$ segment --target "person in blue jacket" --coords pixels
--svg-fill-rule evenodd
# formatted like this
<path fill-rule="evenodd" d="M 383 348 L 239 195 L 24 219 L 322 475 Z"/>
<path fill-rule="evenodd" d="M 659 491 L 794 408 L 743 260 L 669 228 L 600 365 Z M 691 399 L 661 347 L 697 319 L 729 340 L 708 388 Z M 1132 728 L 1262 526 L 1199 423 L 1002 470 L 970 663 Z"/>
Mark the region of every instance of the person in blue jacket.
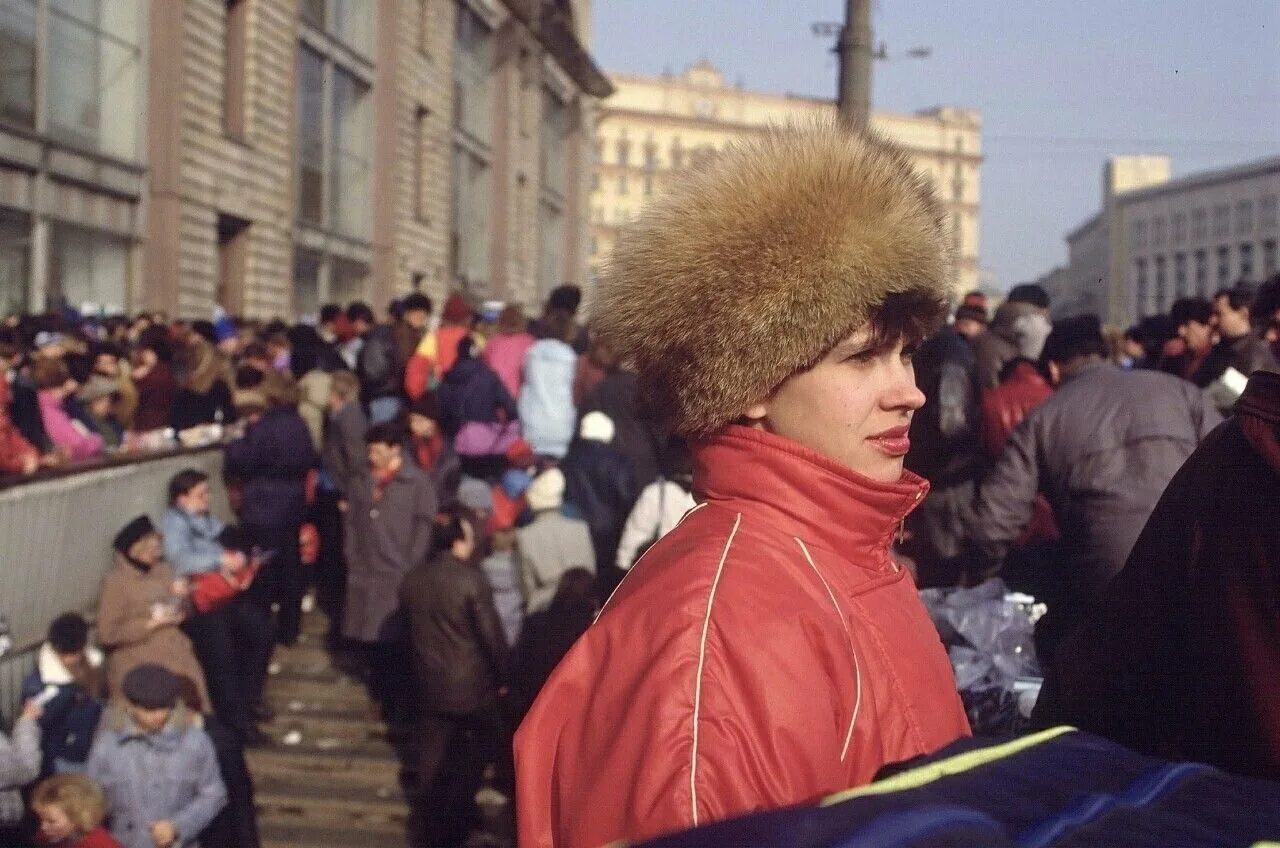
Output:
<path fill-rule="evenodd" d="M 21 692 L 23 702 L 37 698 L 44 708 L 39 720 L 41 734 L 41 777 L 57 773 L 75 773 L 83 771 L 104 706 L 103 654 L 99 649 L 88 644 L 88 625 L 84 617 L 76 613 L 65 613 L 51 621 L 46 642 L 40 648 L 36 666 L 24 679 Z"/>

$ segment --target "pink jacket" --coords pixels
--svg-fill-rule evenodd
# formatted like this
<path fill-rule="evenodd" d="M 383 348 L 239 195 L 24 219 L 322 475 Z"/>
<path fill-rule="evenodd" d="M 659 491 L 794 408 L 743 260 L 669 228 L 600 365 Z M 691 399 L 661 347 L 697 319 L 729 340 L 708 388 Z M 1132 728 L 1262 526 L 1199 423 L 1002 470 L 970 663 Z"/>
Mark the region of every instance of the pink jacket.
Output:
<path fill-rule="evenodd" d="M 72 420 L 62 406 L 61 400 L 56 393 L 50 390 L 43 390 L 37 393 L 43 426 L 55 446 L 64 448 L 69 452 L 72 459 L 84 459 L 102 455 L 104 444 L 101 436 L 91 432 Z"/>
<path fill-rule="evenodd" d="M 509 334 L 496 334 L 489 339 L 482 354 L 483 361 L 497 374 L 514 399 L 519 397 L 523 381 L 523 366 L 525 355 L 536 340 L 533 336 L 527 333 L 513 333 Z"/>

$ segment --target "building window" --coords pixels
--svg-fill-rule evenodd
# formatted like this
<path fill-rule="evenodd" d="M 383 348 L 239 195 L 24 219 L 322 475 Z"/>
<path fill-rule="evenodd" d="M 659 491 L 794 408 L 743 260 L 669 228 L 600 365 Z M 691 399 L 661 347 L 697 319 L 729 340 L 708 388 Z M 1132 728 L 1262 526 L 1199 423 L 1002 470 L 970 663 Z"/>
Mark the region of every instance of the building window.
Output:
<path fill-rule="evenodd" d="M 1217 273 L 1217 283 L 1219 287 L 1225 287 L 1228 285 L 1230 276 L 1230 252 L 1228 247 L 1224 245 L 1217 248 L 1217 260 L 1218 264 Z"/>
<path fill-rule="evenodd" d="M 1207 251 L 1201 248 L 1195 252 L 1195 268 L 1194 272 L 1195 276 L 1195 294 L 1201 296 L 1207 295 L 1208 285 Z"/>
<path fill-rule="evenodd" d="M 629 193 L 628 179 L 626 174 L 620 174 L 618 177 L 618 189 L 617 193 L 624 196 Z"/>
<path fill-rule="evenodd" d="M 549 88 L 542 88 L 543 113 L 540 131 L 540 155 L 541 189 L 539 203 L 539 233 L 540 243 L 539 282 L 543 291 L 549 291 L 564 280 L 565 230 L 565 202 L 568 180 L 568 146 L 571 133 L 570 109 L 568 104 Z"/>
<path fill-rule="evenodd" d="M 129 244 L 124 239 L 90 230 L 58 224 L 52 227 L 46 309 L 63 303 L 79 310 L 84 314 L 118 314 L 125 311 L 129 274 Z"/>
<path fill-rule="evenodd" d="M 1147 273 L 1147 261 L 1143 258 L 1135 259 L 1135 278 L 1136 306 L 1140 317 L 1150 314 L 1149 298 L 1150 294 Z"/>
<path fill-rule="evenodd" d="M 242 314 L 244 305 L 243 297 L 247 264 L 250 222 L 236 217 L 219 214 L 217 220 L 217 289 L 214 301 L 233 314 Z"/>
<path fill-rule="evenodd" d="M 1239 262 L 1239 276 L 1241 280 L 1249 281 L 1253 279 L 1253 245 L 1250 243 L 1241 243 L 1238 248 Z"/>
<path fill-rule="evenodd" d="M 1270 278 L 1277 270 L 1277 243 L 1275 239 L 1267 240 L 1262 243 L 1263 267 L 1263 277 Z M 3 271 L 0 267 L 0 281 L 3 277 Z"/>
<path fill-rule="evenodd" d="M 323 224 L 324 170 L 324 61 L 320 54 L 303 45 L 299 50 L 297 76 L 298 120 L 297 138 L 298 176 L 298 216 L 300 220 L 317 225 Z"/>
<path fill-rule="evenodd" d="M 243 139 L 246 132 L 246 105 L 245 100 L 246 78 L 248 0 L 226 0 L 224 60 L 223 115 L 224 133 L 233 139 Z"/>
<path fill-rule="evenodd" d="M 422 224 L 430 220 L 430 204 L 428 188 L 429 169 L 429 110 L 422 106 L 417 106 L 415 114 L 414 167 L 413 171 L 414 209 L 415 219 Z"/>
<path fill-rule="evenodd" d="M 1188 280 L 1187 275 L 1187 258 L 1185 253 L 1177 252 L 1174 258 L 1174 289 L 1176 297 L 1184 297 L 1188 295 L 1187 284 Z"/>
<path fill-rule="evenodd" d="M 684 151 L 682 147 L 680 138 L 678 136 L 673 139 L 670 151 L 670 168 L 678 169 L 684 166 Z"/>
<path fill-rule="evenodd" d="M 430 48 L 430 12 L 431 0 L 417 0 L 417 50 L 424 55 L 428 55 Z"/>
<path fill-rule="evenodd" d="M 650 172 L 645 172 L 643 179 L 643 194 L 650 197 L 653 193 L 653 174 Z"/>
<path fill-rule="evenodd" d="M 1207 216 L 1206 210 L 1202 208 L 1197 208 L 1192 211 L 1191 220 L 1191 236 L 1193 240 L 1202 240 L 1208 237 Z"/>
<path fill-rule="evenodd" d="M 1165 312 L 1169 304 L 1166 275 L 1166 260 L 1164 256 L 1156 256 L 1154 262 L 1155 308 L 1157 312 Z"/>
<path fill-rule="evenodd" d="M 490 276 L 490 242 L 492 238 L 492 130 L 493 122 L 492 71 L 494 59 L 494 36 L 489 26 L 464 3 L 457 7 L 455 35 L 454 189 L 452 207 L 450 248 L 451 268 L 455 282 L 465 290 L 478 290 L 487 286 Z"/>
<path fill-rule="evenodd" d="M 35 125 L 36 16 L 36 0 L 0 0 L 0 121 L 30 128 Z"/>
<path fill-rule="evenodd" d="M 1131 237 L 1134 249 L 1141 249 L 1147 247 L 1147 236 L 1148 226 L 1145 220 L 1134 221 L 1131 230 Z"/>
<path fill-rule="evenodd" d="M 1174 245 L 1180 245 L 1186 242 L 1187 236 L 1187 218 L 1186 213 L 1178 212 L 1172 218 L 1173 240 Z"/>
<path fill-rule="evenodd" d="M 24 214 L 0 208 L 0 318 L 27 312 L 30 261 L 31 225 L 29 217 Z"/>
<path fill-rule="evenodd" d="M 328 300 L 341 303 L 348 303 L 366 298 L 369 269 L 367 265 L 361 262 L 335 256 L 330 259 L 329 288 Z"/>
<path fill-rule="evenodd" d="M 332 227 L 342 233 L 370 238 L 372 234 L 372 221 L 369 212 L 372 184 L 372 150 L 373 100 L 369 86 L 339 66 L 334 66 L 332 76 L 332 103 L 330 144 L 332 152 L 332 167 L 330 173 L 330 211 Z"/>
<path fill-rule="evenodd" d="M 620 139 L 617 143 L 617 164 L 621 167 L 626 168 L 629 164 L 629 156 L 630 144 L 628 140 L 624 139 Z"/>
<path fill-rule="evenodd" d="M 1229 223 L 1230 207 L 1226 204 L 1214 206 L 1213 219 L 1213 236 L 1216 238 L 1221 238 L 1229 235 Z"/>
<path fill-rule="evenodd" d="M 1265 195 L 1260 202 L 1260 225 L 1263 230 L 1271 230 L 1276 228 L 1278 224 L 1278 203 L 1276 195 Z"/>
<path fill-rule="evenodd" d="M 318 315 L 322 303 L 321 290 L 320 274 L 323 263 L 323 257 L 319 252 L 299 247 L 295 250 L 294 263 L 294 309 L 299 316 Z"/>
<path fill-rule="evenodd" d="M 1166 237 L 1166 220 L 1162 217 L 1155 217 L 1152 222 L 1152 246 L 1157 247 L 1161 247 L 1165 245 Z"/>
<path fill-rule="evenodd" d="M 1253 230 L 1253 202 L 1250 200 L 1245 200 L 1237 203 L 1236 208 L 1236 234 L 1241 235 L 1250 234 Z"/>
<path fill-rule="evenodd" d="M 374 5 L 366 0 L 300 0 L 299 11 L 303 20 L 365 56 L 372 56 L 374 51 Z"/>

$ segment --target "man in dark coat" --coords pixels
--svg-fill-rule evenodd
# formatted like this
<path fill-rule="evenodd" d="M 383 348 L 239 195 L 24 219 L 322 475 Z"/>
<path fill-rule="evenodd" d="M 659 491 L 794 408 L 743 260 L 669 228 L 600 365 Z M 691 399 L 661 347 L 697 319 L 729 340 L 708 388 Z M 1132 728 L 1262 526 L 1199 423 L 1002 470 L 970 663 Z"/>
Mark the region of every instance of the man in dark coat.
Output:
<path fill-rule="evenodd" d="M 566 480 L 565 501 L 578 509 L 589 527 L 600 581 L 601 596 L 606 597 L 622 576 L 614 563 L 623 527 L 639 494 L 635 481 L 635 475 L 628 457 L 614 446 L 615 430 L 613 423 L 603 412 L 589 412 L 581 421 L 578 438 L 571 446 L 561 466 Z"/>
<path fill-rule="evenodd" d="M 451 440 L 464 425 L 470 422 L 491 423 L 514 420 L 518 416 L 516 403 L 496 373 L 476 355 L 474 341 L 469 335 L 459 342 L 456 362 L 445 375 L 436 393 L 439 412 L 439 422 L 446 438 Z"/>
<path fill-rule="evenodd" d="M 361 383 L 361 396 L 372 424 L 382 423 L 394 419 L 403 405 L 402 387 L 405 363 L 400 357 L 393 328 L 389 324 L 376 324 L 372 310 L 367 304 L 356 302 L 349 306 L 347 316 L 363 343 L 357 356 L 356 371 Z"/>
<path fill-rule="evenodd" d="M 1060 387 L 1013 431 L 997 463 L 984 480 L 965 530 L 979 571 L 996 567 L 1031 519 L 1036 493 L 1045 494 L 1059 523 L 1061 535 L 1058 563 L 1045 563 L 1037 590 L 1051 610 L 1036 632 L 1046 654 L 1082 607 L 1120 570 L 1167 483 L 1197 445 L 1221 419 L 1194 385 L 1157 371 L 1125 371 L 1105 360 L 1108 349 L 1097 316 L 1087 315 L 1058 322 L 1043 350 L 1052 380 Z"/>
<path fill-rule="evenodd" d="M 443 846 L 462 845 L 474 814 L 473 800 L 487 765 L 498 756 L 501 723 L 497 700 L 508 679 L 508 646 L 486 577 L 471 561 L 475 547 L 475 529 L 459 508 L 443 515 L 436 531 L 436 557 L 409 572 L 399 590 L 400 599 L 409 616 L 413 649 L 422 697 L 420 781 L 429 844 Z"/>
<path fill-rule="evenodd" d="M 1023 284 L 1013 288 L 1004 302 L 998 307 L 988 330 L 974 338 L 973 342 L 980 382 L 983 388 L 993 388 L 999 385 L 999 375 L 1005 363 L 1017 356 L 1038 359 L 1051 325 L 1048 318 L 1050 302 L 1049 296 L 1041 286 L 1034 284 Z"/>
<path fill-rule="evenodd" d="M 1251 309 L 1255 293 L 1251 286 L 1241 285 L 1234 288 L 1220 290 L 1215 296 L 1213 304 L 1213 320 L 1220 339 L 1192 377 L 1198 386 L 1207 387 L 1224 413 L 1229 412 L 1235 400 L 1243 390 L 1245 380 L 1256 371 L 1280 372 L 1280 368 L 1267 343 L 1252 328 Z"/>
<path fill-rule="evenodd" d="M 638 492 L 658 478 L 659 471 L 659 459 L 667 442 L 667 434 L 652 420 L 644 415 L 639 406 L 637 392 L 638 376 L 631 371 L 620 369 L 607 374 L 585 398 L 578 411 L 580 418 L 594 411 L 602 412 L 613 422 L 615 430 L 614 446 L 630 459 Z"/>
<path fill-rule="evenodd" d="M 1041 725 L 1071 724 L 1155 757 L 1208 763 L 1245 775 L 1280 780 L 1280 607 L 1276 606 L 1280 577 L 1280 491 L 1280 375 L 1260 371 L 1252 377 L 1232 419 L 1211 433 L 1171 481 L 1122 571 L 1109 586 L 1085 625 L 1062 644 L 1033 717 Z"/>

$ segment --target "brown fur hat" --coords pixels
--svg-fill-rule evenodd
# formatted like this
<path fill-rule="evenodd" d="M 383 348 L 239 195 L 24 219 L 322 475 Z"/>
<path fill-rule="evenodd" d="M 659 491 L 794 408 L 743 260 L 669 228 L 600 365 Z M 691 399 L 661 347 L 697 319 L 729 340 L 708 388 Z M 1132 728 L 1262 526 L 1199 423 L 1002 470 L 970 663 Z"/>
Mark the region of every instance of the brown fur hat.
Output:
<path fill-rule="evenodd" d="M 866 323 L 890 294 L 910 293 L 936 311 L 924 323 L 940 322 L 950 298 L 948 249 L 942 211 L 927 180 L 914 171 L 906 154 L 877 135 L 852 133 L 827 122 L 777 129 L 735 145 L 708 166 L 683 174 L 681 181 L 652 202 L 623 233 L 602 276 L 593 325 L 603 339 L 639 372 L 642 405 L 682 436 L 704 436 L 739 418 L 749 406 L 763 400 L 790 376 L 815 364 L 834 346 Z"/>

